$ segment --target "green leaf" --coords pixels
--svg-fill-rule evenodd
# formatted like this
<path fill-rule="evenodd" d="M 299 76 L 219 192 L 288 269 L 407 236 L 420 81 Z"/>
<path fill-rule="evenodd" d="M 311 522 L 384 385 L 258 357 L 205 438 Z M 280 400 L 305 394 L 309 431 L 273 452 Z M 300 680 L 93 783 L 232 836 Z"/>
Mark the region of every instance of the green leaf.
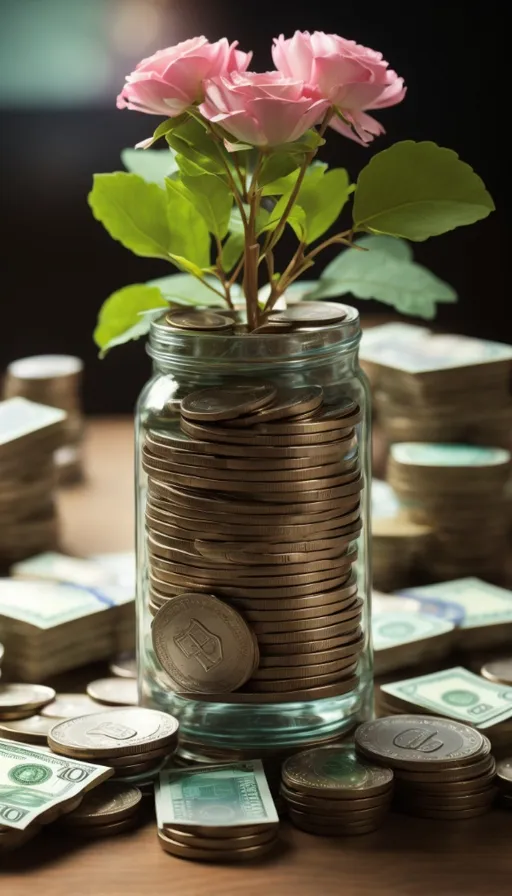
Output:
<path fill-rule="evenodd" d="M 455 152 L 430 142 L 403 141 L 376 155 L 359 175 L 353 210 L 355 229 L 400 236 L 415 241 L 422 241 L 464 225 L 468 225 L 488 216 L 495 206 L 482 181 L 468 165 L 460 160 Z"/>
<path fill-rule="evenodd" d="M 191 274 L 200 279 L 204 276 L 204 270 L 186 257 L 175 254 L 170 254 L 170 257 L 179 268 L 183 271 Z"/>
<path fill-rule="evenodd" d="M 167 205 L 165 192 L 153 183 L 148 183 L 136 174 L 118 172 L 110 174 L 94 174 L 93 188 L 88 197 L 88 201 L 95 218 L 102 223 L 112 238 L 117 240 L 136 255 L 168 259 L 171 240 L 167 215 Z"/>
<path fill-rule="evenodd" d="M 159 124 L 155 130 L 151 138 L 148 139 L 141 142 L 137 147 L 147 149 L 150 147 L 162 137 L 167 135 L 167 134 L 181 125 L 187 118 L 187 113 L 170 119 L 167 119 Z"/>
<path fill-rule="evenodd" d="M 170 243 L 173 255 L 188 259 L 190 263 L 200 270 L 208 267 L 210 263 L 210 238 L 205 220 L 197 209 L 189 192 L 179 180 L 172 180 L 166 179 L 168 225 L 170 236 Z"/>
<path fill-rule="evenodd" d="M 157 287 L 165 299 L 171 303 L 195 306 L 224 306 L 225 304 L 221 296 L 216 295 L 204 284 L 209 283 L 219 289 L 219 284 L 216 278 L 206 275 L 200 280 L 187 273 L 177 273 L 150 281 L 147 285 Z"/>
<path fill-rule="evenodd" d="M 190 116 L 186 121 L 171 131 L 166 136 L 167 141 L 172 148 L 183 157 L 193 162 L 204 170 L 213 173 L 223 174 L 225 170 L 222 161 L 223 150 L 220 144 L 216 143 L 200 122 Z"/>
<path fill-rule="evenodd" d="M 149 330 L 151 317 L 141 317 L 142 312 L 159 308 L 167 308 L 168 304 L 157 287 L 146 284 L 134 284 L 123 288 L 113 293 L 103 304 L 99 312 L 97 325 L 94 332 L 94 340 L 100 349 L 103 357 L 110 348 L 146 334 Z"/>
<path fill-rule="evenodd" d="M 376 299 L 394 307 L 398 312 L 415 315 L 429 319 L 435 317 L 437 302 L 455 302 L 458 296 L 450 285 L 441 280 L 426 268 L 414 262 L 402 259 L 381 249 L 365 252 L 349 249 L 341 253 L 325 270 L 314 294 L 314 298 L 338 297 L 349 293 L 361 299 Z"/>
<path fill-rule="evenodd" d="M 283 151 L 273 151 L 267 155 L 262 165 L 258 181 L 258 185 L 263 188 L 262 195 L 280 195 L 289 189 L 289 184 L 287 179 L 292 172 L 296 172 L 300 165 L 300 160 L 296 154 Z M 284 183 L 284 188 L 281 190 L 282 182 Z"/>
<path fill-rule="evenodd" d="M 306 177 L 298 195 L 297 202 L 304 211 L 306 218 L 306 240 L 308 244 L 316 240 L 336 221 L 352 190 L 346 170 L 339 168 L 324 172 L 316 167 L 311 177 Z"/>
<path fill-rule="evenodd" d="M 163 187 L 165 183 L 165 177 L 169 176 L 178 170 L 174 151 L 169 148 L 162 150 L 140 150 L 128 148 L 121 151 L 121 159 L 124 165 L 127 170 L 140 176 L 146 181 L 155 183 Z"/>
<path fill-rule="evenodd" d="M 233 197 L 229 186 L 226 181 L 214 174 L 207 173 L 193 162 L 184 158 L 180 163 L 180 167 L 183 184 L 190 194 L 192 202 L 205 221 L 209 231 L 221 240 L 225 237 L 228 231 L 230 217 L 233 205 Z"/>
<path fill-rule="evenodd" d="M 221 259 L 221 264 L 224 271 L 229 273 L 238 263 L 244 251 L 245 241 L 244 235 L 237 232 L 232 232 L 228 237 L 222 248 Z"/>
<path fill-rule="evenodd" d="M 263 195 L 290 195 L 296 183 L 298 175 L 298 171 L 296 170 L 291 173 L 276 180 L 268 185 L 263 191 Z M 314 161 L 307 169 L 303 182 L 309 181 L 312 183 L 327 171 L 328 165 L 319 161 Z"/>
<path fill-rule="evenodd" d="M 402 239 L 386 235 L 375 235 L 369 234 L 361 237 L 354 241 L 354 245 L 362 247 L 369 250 L 381 250 L 401 260 L 409 261 L 413 261 L 413 250 L 409 243 Z"/>

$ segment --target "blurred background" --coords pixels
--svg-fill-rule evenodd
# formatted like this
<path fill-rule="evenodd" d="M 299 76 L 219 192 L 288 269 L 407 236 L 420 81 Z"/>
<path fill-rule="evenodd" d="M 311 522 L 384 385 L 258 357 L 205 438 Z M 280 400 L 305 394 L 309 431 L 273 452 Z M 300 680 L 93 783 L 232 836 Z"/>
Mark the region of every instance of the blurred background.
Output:
<path fill-rule="evenodd" d="M 443 305 L 435 325 L 447 330 L 510 343 L 512 332 L 504 282 L 509 248 L 502 189 L 505 143 L 497 95 L 505 49 L 499 0 L 474 5 L 463 2 L 384 3 L 373 0 L 335 4 L 330 0 L 283 2 L 224 0 L 0 0 L 0 133 L 3 231 L 1 372 L 11 360 L 36 353 L 63 352 L 80 356 L 85 362 L 85 408 L 88 413 L 130 412 L 150 368 L 142 343 L 116 349 L 102 362 L 91 339 L 97 312 L 103 300 L 115 289 L 172 272 L 163 261 L 136 258 L 114 241 L 92 217 L 86 201 L 93 173 L 121 169 L 120 150 L 151 134 L 159 119 L 115 108 L 115 99 L 126 75 L 143 56 L 151 55 L 155 50 L 202 33 L 214 41 L 224 35 L 256 53 L 251 67 L 262 70 L 271 67 L 271 37 L 298 29 L 333 31 L 381 51 L 407 83 L 409 92 L 404 104 L 378 114 L 388 133 L 368 150 L 334 135 L 322 155 L 328 162 L 345 165 L 354 179 L 373 153 L 400 139 L 431 140 L 454 149 L 480 174 L 497 203 L 497 211 L 488 220 L 416 247 L 415 257 L 456 287 L 461 299 L 457 305 Z M 357 302 L 363 315 L 386 314 L 387 309 L 375 302 Z"/>

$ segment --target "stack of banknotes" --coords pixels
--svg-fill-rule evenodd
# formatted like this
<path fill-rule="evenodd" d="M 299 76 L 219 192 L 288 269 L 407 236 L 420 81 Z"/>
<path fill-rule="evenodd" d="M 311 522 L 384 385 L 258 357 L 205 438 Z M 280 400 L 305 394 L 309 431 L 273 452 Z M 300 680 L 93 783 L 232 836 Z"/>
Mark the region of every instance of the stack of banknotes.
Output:
<path fill-rule="evenodd" d="M 0 402 L 0 566 L 45 550 L 56 549 L 58 542 L 58 519 L 55 501 L 56 480 L 54 462 L 54 453 L 63 442 L 66 415 L 64 411 L 36 403 L 20 397 Z"/>
<path fill-rule="evenodd" d="M 360 354 L 363 365 L 371 380 L 377 414 L 390 442 L 403 441 L 467 442 L 475 444 L 510 447 L 512 425 L 512 402 L 510 392 L 511 346 L 462 336 L 432 334 L 427 328 L 401 323 L 394 323 L 367 329 L 363 332 Z"/>
<path fill-rule="evenodd" d="M 401 504 L 395 491 L 389 483 L 373 478 L 371 492 L 372 502 L 372 554 L 373 582 L 375 587 L 384 591 L 392 591 L 416 579 L 422 559 L 428 549 L 432 528 L 428 525 L 414 522 Z"/>
<path fill-rule="evenodd" d="M 374 669 L 376 676 L 411 666 L 421 666 L 439 662 L 449 655 L 455 645 L 458 634 L 454 621 L 440 614 L 423 611 L 422 605 L 413 599 L 385 595 L 373 591 L 372 604 L 372 635 L 374 650 Z"/>
<path fill-rule="evenodd" d="M 41 681 L 58 673 L 133 649 L 135 624 L 134 611 L 134 586 L 128 584 L 128 576 L 122 579 L 123 562 L 116 574 L 114 560 L 109 556 L 105 564 L 49 553 L 13 567 L 16 578 L 0 578 L 0 639 L 5 649 L 3 667 L 8 677 L 23 681 Z"/>

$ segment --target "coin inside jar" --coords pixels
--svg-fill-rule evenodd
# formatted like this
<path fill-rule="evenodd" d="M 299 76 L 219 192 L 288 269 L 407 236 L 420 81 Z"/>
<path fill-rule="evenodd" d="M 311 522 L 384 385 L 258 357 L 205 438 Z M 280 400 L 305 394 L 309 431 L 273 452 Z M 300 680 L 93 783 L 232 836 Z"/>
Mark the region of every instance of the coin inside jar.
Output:
<path fill-rule="evenodd" d="M 303 414 L 307 414 L 319 407 L 322 403 L 323 391 L 319 385 L 291 387 L 281 386 L 278 390 L 276 396 L 270 405 L 253 413 L 249 416 L 236 419 L 229 424 L 235 428 L 252 426 L 256 423 L 294 418 Z"/>
<path fill-rule="evenodd" d="M 165 317 L 167 324 L 174 328 L 187 330 L 200 331 L 221 331 L 219 330 L 231 331 L 233 326 L 233 321 L 223 316 L 212 311 L 202 310 L 202 311 L 186 309 L 180 309 L 169 312 Z"/>
<path fill-rule="evenodd" d="M 282 311 L 271 312 L 267 320 L 271 323 L 284 323 L 289 324 L 295 327 L 300 326 L 323 326 L 342 321 L 347 317 L 347 311 L 343 305 L 333 303 L 309 301 L 311 302 L 302 302 L 292 306 Z"/>
<path fill-rule="evenodd" d="M 226 386 L 201 390 L 191 393 L 181 401 L 181 411 L 184 416 L 192 420 L 207 421 L 215 421 L 230 420 L 264 407 L 272 402 L 277 393 L 277 388 L 270 383 L 253 380 L 242 380 Z"/>

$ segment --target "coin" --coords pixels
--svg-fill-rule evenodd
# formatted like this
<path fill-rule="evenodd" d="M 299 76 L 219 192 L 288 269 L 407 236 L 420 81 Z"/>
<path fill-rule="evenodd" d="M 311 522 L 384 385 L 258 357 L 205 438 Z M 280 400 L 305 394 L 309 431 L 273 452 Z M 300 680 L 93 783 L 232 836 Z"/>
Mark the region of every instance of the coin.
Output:
<path fill-rule="evenodd" d="M 241 687 L 250 676 L 255 665 L 256 648 L 251 632 L 243 618 L 231 607 L 211 595 L 185 593 L 162 607 L 154 619 L 152 625 L 153 644 L 158 660 L 169 676 L 183 691 L 228 692 Z"/>
<path fill-rule="evenodd" d="M 276 612 L 275 607 L 280 606 L 283 612 L 306 610 L 316 607 L 325 607 L 344 602 L 356 594 L 357 587 L 352 572 L 348 578 L 346 586 L 342 588 L 318 594 L 313 594 L 297 598 L 280 599 L 278 605 L 273 598 L 267 600 L 260 598 L 230 598 L 230 603 L 234 606 L 243 610 L 251 610 L 257 612 L 265 611 Z"/>
<path fill-rule="evenodd" d="M 294 418 L 300 415 L 309 413 L 322 405 L 323 391 L 320 385 L 298 386 L 299 387 L 280 386 L 275 397 L 270 406 L 259 410 L 246 417 L 241 417 L 231 422 L 230 426 L 243 428 L 254 425 L 256 423 Z"/>
<path fill-rule="evenodd" d="M 400 804 L 429 809 L 429 808 L 447 810 L 464 809 L 470 809 L 482 806 L 488 806 L 493 803 L 497 792 L 496 788 L 489 787 L 485 790 L 478 793 L 466 795 L 448 795 L 444 796 L 419 794 L 415 792 L 401 792 L 397 793 L 397 799 Z"/>
<path fill-rule="evenodd" d="M 212 828 L 212 836 L 202 837 L 196 835 L 196 834 L 166 825 L 165 828 L 165 835 L 180 843 L 198 848 L 210 850 L 217 850 L 238 849 L 261 845 L 275 841 L 276 837 L 276 832 L 275 828 L 256 834 L 241 836 L 236 835 L 236 827 L 232 828 L 233 833 L 230 837 L 214 837 L 216 828 Z"/>
<path fill-rule="evenodd" d="M 115 657 L 114 661 L 110 665 L 110 671 L 113 675 L 124 678 L 137 678 L 137 667 L 135 654 L 129 651 L 122 653 Z"/>
<path fill-rule="evenodd" d="M 397 770 L 396 777 L 405 782 L 409 782 L 418 786 L 423 785 L 429 786 L 439 784 L 445 786 L 449 783 L 468 783 L 474 779 L 479 779 L 481 775 L 488 775 L 495 767 L 495 762 L 492 756 L 486 755 L 482 758 L 469 764 L 463 765 L 453 764 L 451 767 L 437 771 L 416 772 L 412 771 Z"/>
<path fill-rule="evenodd" d="M 191 695 L 186 694 L 190 699 L 215 703 L 246 704 L 263 704 L 305 702 L 311 700 L 329 699 L 353 691 L 358 683 L 358 677 L 354 676 L 349 679 L 326 685 L 288 692 L 284 694 L 280 693 L 255 693 L 240 691 L 233 693 L 214 694 L 208 695 L 198 693 Z"/>
<path fill-rule="evenodd" d="M 361 640 L 362 634 L 361 627 L 357 626 L 353 631 L 336 637 L 315 639 L 314 641 L 275 642 L 269 641 L 265 643 L 260 642 L 260 653 L 264 656 L 276 655 L 297 654 L 304 652 L 320 652 L 326 650 L 342 647 L 349 646 Z"/>
<path fill-rule="evenodd" d="M 227 518 L 227 522 L 211 519 L 194 510 L 195 516 L 187 516 L 167 511 L 163 512 L 148 501 L 146 516 L 147 525 L 157 533 L 178 539 L 194 533 L 201 540 L 209 539 L 226 541 L 226 535 L 230 542 L 238 536 L 242 542 L 258 537 L 265 538 L 265 542 L 282 544 L 295 539 L 311 539 L 316 541 L 319 537 L 346 540 L 347 536 L 359 535 L 361 527 L 359 521 L 343 526 L 344 518 L 336 518 L 304 523 L 280 523 L 278 518 L 268 520 L 267 524 L 256 521 L 251 524 L 245 524 L 241 519 L 237 527 L 233 507 L 233 518 Z"/>
<path fill-rule="evenodd" d="M 181 412 L 187 419 L 203 421 L 215 421 L 232 420 L 241 416 L 269 405 L 277 395 L 277 389 L 272 383 L 248 379 L 228 384 L 220 387 L 204 389 L 193 392 L 183 398 L 181 404 Z"/>
<path fill-rule="evenodd" d="M 137 787 L 116 781 L 108 781 L 86 794 L 79 807 L 65 817 L 66 824 L 73 825 L 87 826 L 113 823 L 121 821 L 136 813 L 140 805 L 142 796 L 140 791 Z"/>
<path fill-rule="evenodd" d="M 78 834 L 80 838 L 93 839 L 117 835 L 133 829 L 139 822 L 139 816 L 135 814 L 123 820 L 116 822 L 92 825 L 76 825 L 71 828 Z"/>
<path fill-rule="evenodd" d="M 328 798 L 352 798 L 362 796 L 376 796 L 390 789 L 393 781 L 393 774 L 391 770 L 372 765 L 356 756 L 352 746 L 338 745 L 309 750 L 295 755 L 286 760 L 282 769 L 283 780 L 286 786 L 302 793 L 314 796 L 324 795 Z"/>
<path fill-rule="evenodd" d="M 247 431 L 203 425 L 188 420 L 182 417 L 180 425 L 183 432 L 193 438 L 204 442 L 225 443 L 232 445 L 249 446 L 252 451 L 261 447 L 271 448 L 273 453 L 278 448 L 295 449 L 300 455 L 303 447 L 312 446 L 317 450 L 324 446 L 335 443 L 339 456 L 340 446 L 343 441 L 349 444 L 354 434 L 354 428 L 350 425 L 331 428 L 319 431 L 306 431 L 302 434 L 276 434 L 265 431 L 260 433 L 254 429 Z M 270 427 L 270 423 L 261 426 Z"/>
<path fill-rule="evenodd" d="M 41 710 L 41 715 L 50 719 L 66 719 L 98 712 L 99 708 L 97 703 L 85 694 L 77 693 L 79 694 L 70 693 L 68 694 L 58 694 L 54 700 Z"/>
<path fill-rule="evenodd" d="M 367 809 L 379 810 L 390 805 L 392 799 L 393 791 L 391 783 L 380 795 L 370 797 L 360 796 L 352 798 L 347 798 L 341 793 L 335 797 L 313 796 L 300 791 L 292 790 L 282 783 L 280 789 L 280 793 L 289 805 L 301 811 L 310 811 L 315 814 L 348 814 Z"/>
<path fill-rule="evenodd" d="M 506 758 L 499 761 L 498 760 L 496 772 L 499 784 L 506 790 L 512 790 L 512 758 Z"/>
<path fill-rule="evenodd" d="M 340 322 L 346 318 L 347 314 L 345 307 L 339 304 L 310 301 L 294 305 L 282 311 L 274 311 L 268 317 L 268 323 L 285 323 L 294 326 L 325 326 L 333 323 Z"/>
<path fill-rule="evenodd" d="M 191 439 L 184 431 L 177 430 L 151 430 L 154 439 L 158 439 L 165 446 L 190 450 L 195 453 L 246 458 L 253 456 L 257 459 L 270 458 L 288 459 L 293 458 L 314 458 L 317 464 L 325 461 L 339 459 L 345 449 L 340 442 L 322 445 L 308 445 L 304 444 L 288 446 L 264 445 L 252 446 L 248 444 L 234 444 L 230 442 L 208 442 L 201 439 Z"/>
<path fill-rule="evenodd" d="M 291 614 L 289 618 L 282 621 L 277 620 L 260 622 L 256 621 L 252 622 L 252 628 L 257 634 L 264 633 L 272 633 L 302 631 L 305 629 L 311 630 L 328 626 L 335 626 L 356 618 L 353 626 L 354 628 L 361 616 L 363 602 L 360 598 L 356 598 L 349 606 L 348 608 L 338 612 L 334 612 L 312 618 L 308 617 L 304 619 L 298 618 Z"/>
<path fill-rule="evenodd" d="M 258 639 L 261 644 L 294 643 L 309 643 L 313 641 L 331 639 L 341 635 L 345 635 L 349 638 L 356 629 L 362 614 L 358 611 L 351 617 L 342 622 L 334 624 L 329 624 L 316 628 L 308 627 L 309 620 L 304 621 L 304 628 L 288 631 L 258 632 Z M 329 622 L 329 617 L 324 621 Z"/>
<path fill-rule="evenodd" d="M 362 821 L 352 821 L 338 822 L 335 818 L 329 819 L 322 819 L 323 823 L 316 819 L 312 821 L 308 813 L 301 812 L 294 809 L 289 809 L 288 815 L 293 824 L 300 829 L 310 833 L 322 836 L 347 836 L 368 833 L 372 832 L 381 826 L 384 819 L 388 813 L 384 811 L 381 815 Z"/>
<path fill-rule="evenodd" d="M 468 763 L 481 751 L 484 742 L 481 733 L 468 726 L 448 719 L 416 715 L 399 715 L 363 723 L 355 732 L 355 743 L 357 751 L 372 759 L 385 764 L 392 768 L 427 770 L 446 769 L 453 765 Z"/>
<path fill-rule="evenodd" d="M 128 678 L 118 678 L 114 677 L 95 680 L 87 685 L 87 694 L 94 700 L 102 704 L 118 706 L 138 704 L 138 690 L 136 680 Z"/>
<path fill-rule="evenodd" d="M 408 806 L 400 805 L 401 811 L 406 811 L 411 814 L 426 818 L 442 820 L 462 820 L 477 817 L 487 813 L 491 806 L 487 804 L 485 805 L 469 809 L 456 809 L 430 808 L 415 806 Z"/>
<path fill-rule="evenodd" d="M 21 683 L 0 684 L 0 718 L 12 720 L 27 717 L 36 713 L 43 707 L 55 699 L 56 693 L 54 689 L 45 686 Z"/>
<path fill-rule="evenodd" d="M 281 424 L 279 422 L 259 423 L 255 426 L 253 431 L 255 435 L 262 434 L 296 436 L 301 438 L 307 435 L 334 432 L 345 433 L 361 421 L 361 410 L 354 404 L 354 411 L 346 416 L 340 406 L 338 417 L 334 408 L 321 408 L 311 418 L 301 421 L 292 420 Z"/>
<path fill-rule="evenodd" d="M 0 737 L 29 744 L 47 745 L 47 735 L 53 723 L 50 719 L 37 715 L 25 719 L 0 722 Z"/>
<path fill-rule="evenodd" d="M 217 861 L 221 862 L 226 861 L 233 862 L 252 861 L 267 853 L 274 848 L 275 838 L 268 842 L 255 846 L 230 849 L 228 845 L 225 851 L 213 849 L 202 849 L 189 846 L 175 840 L 167 836 L 158 828 L 157 834 L 161 845 L 165 851 L 182 858 L 187 858 L 192 860 Z"/>
<path fill-rule="evenodd" d="M 306 667 L 318 665 L 344 659 L 348 657 L 358 656 L 362 649 L 364 642 L 364 638 L 361 638 L 343 647 L 333 648 L 329 650 L 295 654 L 288 654 L 281 656 L 272 654 L 260 657 L 259 672 L 275 670 L 276 674 L 279 667 L 285 667 L 287 672 L 291 671 L 294 667 Z"/>
<path fill-rule="evenodd" d="M 256 502 L 244 496 L 232 500 L 227 496 L 218 495 L 214 499 L 204 494 L 196 494 L 168 484 L 153 480 L 150 477 L 149 482 L 150 490 L 157 483 L 160 490 L 164 486 L 163 493 L 169 504 L 174 504 L 186 507 L 195 507 L 203 513 L 210 510 L 215 513 L 239 514 L 252 516 L 256 510 L 257 514 L 274 515 L 278 509 L 280 514 L 318 513 L 334 509 L 338 510 L 341 518 L 344 512 L 351 512 L 359 506 L 360 496 L 347 497 L 343 501 L 309 502 L 306 511 L 302 503 L 292 502 L 278 508 L 262 501 Z"/>
<path fill-rule="evenodd" d="M 124 769 L 127 769 L 126 774 L 132 775 L 137 773 L 132 769 L 136 765 L 143 765 L 149 768 L 161 763 L 162 757 L 169 755 L 169 748 L 165 746 L 154 750 L 147 751 L 142 754 L 111 757 L 108 763 L 117 768 L 122 769 L 124 774 Z"/>
<path fill-rule="evenodd" d="M 485 678 L 491 681 L 499 684 L 503 684 L 508 686 L 512 686 L 512 658 L 506 658 L 485 663 L 481 670 L 481 675 Z"/>
<path fill-rule="evenodd" d="M 334 671 L 328 672 L 321 674 L 308 676 L 305 669 L 302 677 L 298 678 L 275 677 L 272 679 L 262 679 L 255 676 L 251 678 L 250 685 L 251 692 L 258 693 L 277 693 L 281 692 L 285 698 L 286 693 L 300 689 L 307 689 L 321 687 L 348 679 L 353 677 L 357 667 L 357 657 L 356 660 Z"/>
<path fill-rule="evenodd" d="M 48 744 L 54 752 L 78 758 L 106 759 L 137 754 L 143 760 L 143 754 L 162 747 L 174 747 L 177 741 L 178 723 L 174 717 L 162 712 L 137 707 L 113 709 L 91 715 L 65 720 L 53 726 L 48 737 Z"/>
<path fill-rule="evenodd" d="M 310 619 L 324 618 L 330 614 L 335 614 L 346 611 L 354 602 L 354 597 L 352 596 L 343 601 L 322 605 L 314 605 L 301 610 L 273 610 L 247 609 L 243 612 L 244 617 L 252 623 L 257 622 L 271 623 L 276 622 L 285 622 L 289 620 L 296 622 L 304 621 Z"/>
<path fill-rule="evenodd" d="M 199 311 L 195 310 L 184 310 L 180 309 L 169 312 L 166 316 L 166 321 L 171 327 L 188 330 L 224 331 L 231 331 L 234 322 L 212 311 L 203 310 Z"/>

